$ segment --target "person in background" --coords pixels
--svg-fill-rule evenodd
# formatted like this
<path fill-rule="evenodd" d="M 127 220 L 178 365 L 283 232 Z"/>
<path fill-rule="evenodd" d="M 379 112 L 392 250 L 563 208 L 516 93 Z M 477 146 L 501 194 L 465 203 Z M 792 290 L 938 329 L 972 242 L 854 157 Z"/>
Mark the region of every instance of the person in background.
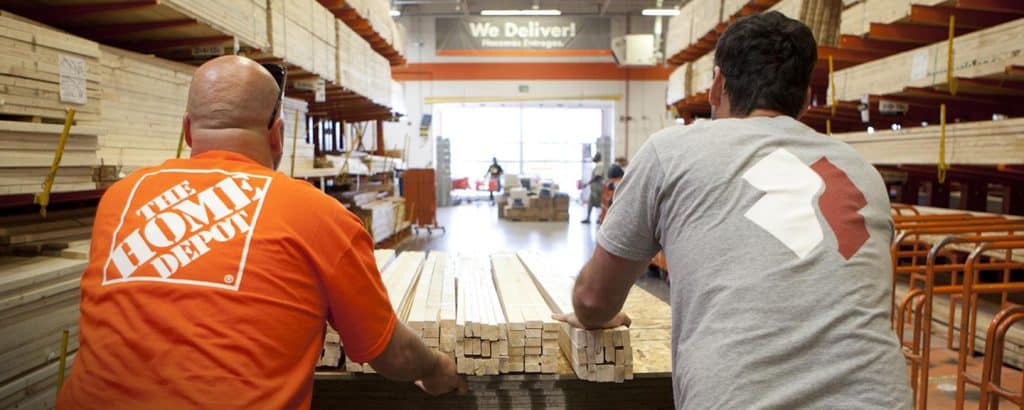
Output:
<path fill-rule="evenodd" d="M 906 365 L 888 317 L 892 269 L 889 248 L 893 233 L 887 189 L 878 171 L 847 144 L 821 134 L 796 120 L 809 105 L 811 76 L 818 57 L 814 38 L 809 27 L 776 11 L 740 18 L 725 29 L 714 52 L 713 82 L 708 94 L 714 120 L 668 128 L 652 135 L 635 156 L 616 194 L 616 200 L 600 229 L 594 254 L 579 274 L 573 293 L 574 315 L 558 317 L 576 326 L 594 328 L 617 326 L 629 322 L 620 311 L 631 287 L 660 250 L 664 250 L 671 278 L 673 388 L 677 409 L 907 409 L 912 405 Z"/>
<path fill-rule="evenodd" d="M 621 180 L 625 173 L 625 169 L 628 163 L 625 157 L 617 157 L 608 169 L 608 180 L 602 197 L 601 206 L 601 213 L 598 219 L 599 224 L 603 223 L 606 214 L 611 205 L 614 201 L 614 193 L 616 186 Z"/>
<path fill-rule="evenodd" d="M 502 168 L 498 163 L 496 157 L 492 157 L 492 162 L 485 174 L 485 178 L 488 178 L 488 188 L 490 201 L 494 203 L 494 192 L 501 192 L 501 178 L 504 173 Z"/>
<path fill-rule="evenodd" d="M 604 181 L 606 173 L 606 168 L 602 161 L 601 153 L 596 153 L 593 157 L 594 167 L 592 171 L 591 178 L 586 184 L 590 190 L 588 198 L 586 218 L 581 222 L 584 224 L 591 224 L 590 219 L 593 207 L 600 208 L 604 189 Z"/>
<path fill-rule="evenodd" d="M 628 166 L 628 160 L 624 157 L 617 157 L 609 168 L 608 173 L 608 179 L 611 180 L 621 179 L 624 176 L 626 167 Z"/>
<path fill-rule="evenodd" d="M 350 359 L 369 364 L 388 380 L 415 381 L 422 390 L 434 395 L 466 387 L 451 358 L 429 348 L 397 318 L 375 263 L 372 240 L 355 215 L 308 183 L 274 172 L 283 154 L 281 103 L 286 68 L 274 65 L 263 66 L 245 57 L 229 56 L 212 59 L 194 71 L 183 126 L 192 158 L 169 160 L 158 166 L 140 169 L 106 189 L 97 209 L 88 264 L 81 280 L 80 344 L 69 379 L 58 394 L 57 409 L 173 409 L 196 408 L 303 409 L 311 407 L 314 368 L 323 348 L 326 321 L 338 331 Z"/>

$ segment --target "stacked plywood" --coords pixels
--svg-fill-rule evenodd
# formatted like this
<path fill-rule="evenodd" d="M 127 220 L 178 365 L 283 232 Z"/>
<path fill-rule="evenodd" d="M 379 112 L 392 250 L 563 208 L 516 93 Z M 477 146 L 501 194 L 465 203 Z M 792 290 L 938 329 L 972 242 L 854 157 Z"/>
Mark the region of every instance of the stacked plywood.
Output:
<path fill-rule="evenodd" d="M 340 335 L 329 324 L 326 328 L 324 343 L 324 348 L 316 367 L 328 367 L 335 368 L 344 363 L 343 360 L 343 347 Z M 396 252 L 390 249 L 382 249 L 373 251 L 378 271 L 383 271 L 395 258 Z M 352 362 L 351 367 L 357 371 L 362 371 L 363 365 Z"/>
<path fill-rule="evenodd" d="M 267 28 L 267 0 L 162 0 L 160 4 L 170 7 L 211 26 L 221 32 L 236 37 L 243 43 L 259 49 L 265 49 L 269 46 Z"/>
<path fill-rule="evenodd" d="M 0 121 L 0 151 L 4 151 L 4 158 L 0 164 L 0 195 L 7 194 L 37 193 L 42 191 L 42 185 L 50 170 L 63 128 L 63 125 L 8 121 Z M 97 135 L 101 133 L 100 129 L 87 126 L 72 126 L 51 192 L 63 192 L 95 189 L 96 185 L 92 178 L 92 168 L 97 162 Z"/>
<path fill-rule="evenodd" d="M 307 133 L 306 121 L 308 104 L 302 100 L 285 97 L 282 105 L 284 146 L 283 154 L 278 171 L 288 175 L 292 175 L 292 160 L 294 151 L 294 176 L 299 177 L 307 175 L 315 171 L 315 147 L 310 143 L 306 141 Z"/>
<path fill-rule="evenodd" d="M 685 63 L 678 67 L 670 74 L 666 88 L 666 104 L 672 104 L 683 99 L 687 96 L 685 92 L 688 72 L 690 65 L 689 63 Z"/>
<path fill-rule="evenodd" d="M 714 68 L 714 52 L 712 51 L 691 63 L 687 79 L 687 84 L 684 91 L 686 96 L 690 96 L 706 92 L 709 90 L 713 82 Z"/>
<path fill-rule="evenodd" d="M 34 118 L 52 122 L 63 122 L 67 107 L 75 107 L 77 121 L 95 120 L 99 117 L 101 76 L 98 71 L 100 51 L 98 44 L 42 26 L 0 10 L 0 95 L 0 115 Z"/>
<path fill-rule="evenodd" d="M 182 120 L 186 108 L 190 83 L 195 67 L 158 58 L 103 46 L 98 69 L 102 77 L 102 87 L 101 116 L 95 121 L 82 122 L 104 128 L 106 132 L 100 135 L 99 161 L 106 165 L 121 166 L 126 171 L 159 164 L 166 160 L 175 158 L 181 134 Z M 186 159 L 189 155 L 188 146 L 184 143 L 182 157 Z"/>
<path fill-rule="evenodd" d="M 725 15 L 723 20 L 723 0 L 693 0 L 693 13 L 691 43 L 695 43 L 709 33 L 715 30 L 718 24 L 727 21 L 730 16 Z"/>
<path fill-rule="evenodd" d="M 404 44 L 405 36 L 404 29 L 390 15 L 391 3 L 386 0 L 351 0 L 346 2 L 347 5 L 355 10 L 358 14 L 369 22 L 369 26 L 388 44 L 399 50 L 399 53 L 404 55 Z"/>
<path fill-rule="evenodd" d="M 336 52 L 337 48 L 336 21 L 331 13 L 314 0 L 270 0 L 267 13 L 270 29 L 270 53 L 276 56 L 332 82 L 336 80 L 337 68 Z"/>
<path fill-rule="evenodd" d="M 23 256 L 61 256 L 61 251 L 69 247 L 70 242 L 88 239 L 91 232 L 95 210 L 91 208 L 56 211 L 48 213 L 45 218 L 38 214 L 16 215 L 0 218 L 0 256 L 12 255 Z"/>
<path fill-rule="evenodd" d="M 405 322 L 411 308 L 418 278 L 424 265 L 425 252 L 408 251 L 401 254 L 382 271 L 381 276 L 393 307 L 400 321 Z M 348 372 L 362 372 L 371 373 L 375 371 L 368 365 L 354 362 L 346 356 L 345 367 Z M 427 260 L 426 265 L 436 264 L 436 257 L 432 257 L 433 261 Z"/>
<path fill-rule="evenodd" d="M 770 8 L 769 11 L 777 11 L 791 18 L 801 21 L 810 28 L 818 44 L 832 46 L 838 44 L 840 19 L 843 8 L 842 0 L 783 0 Z"/>
<path fill-rule="evenodd" d="M 574 328 L 562 323 L 559 343 L 565 355 L 579 378 L 584 380 L 602 382 L 622 382 L 633 378 L 633 365 L 629 329 L 625 327 L 601 330 L 589 330 Z M 571 296 L 573 287 L 573 279 L 566 274 L 571 270 L 561 267 L 552 259 L 533 252 L 519 252 L 518 256 L 551 309 L 557 313 L 568 313 L 573 311 Z"/>
<path fill-rule="evenodd" d="M 383 199 L 376 200 L 359 207 L 350 209 L 361 218 L 366 228 L 373 238 L 376 244 L 392 236 L 403 229 L 408 223 L 405 219 L 406 212 L 404 199 L 400 197 L 391 197 Z"/>
<path fill-rule="evenodd" d="M 943 41 L 835 72 L 835 93 L 838 99 L 845 101 L 858 100 L 865 95 L 882 95 L 901 92 L 906 87 L 926 87 L 946 84 L 947 73 L 947 42 Z M 1024 43 L 1019 40 L 1024 37 L 1024 18 L 954 38 L 954 76 L 961 78 L 978 78 L 1001 75 L 1010 65 L 1024 65 Z"/>
<path fill-rule="evenodd" d="M 455 263 L 455 271 L 457 291 L 454 350 L 457 370 L 460 374 L 489 375 L 511 372 L 520 372 L 524 370 L 521 352 L 519 362 L 513 361 L 506 319 L 495 288 L 486 258 L 460 255 Z"/>
<path fill-rule="evenodd" d="M 910 16 L 912 5 L 940 6 L 954 3 L 949 0 L 864 0 L 843 10 L 841 18 L 841 34 L 858 35 L 866 34 L 870 29 L 870 23 L 891 23 L 903 20 Z"/>
<path fill-rule="evenodd" d="M 668 31 L 666 39 L 666 51 L 668 56 L 673 56 L 686 49 L 694 42 L 693 33 L 693 11 L 696 1 L 690 1 L 680 9 L 680 13 L 676 16 L 671 17 L 668 22 Z"/>
<path fill-rule="evenodd" d="M 381 105 L 390 105 L 391 91 L 391 68 L 388 60 L 372 49 L 368 42 L 344 24 L 338 24 L 338 55 L 337 74 L 338 84 L 345 88 L 368 98 Z"/>
<path fill-rule="evenodd" d="M 559 337 L 561 325 L 552 318 L 553 312 L 534 284 L 525 268 L 513 253 L 500 253 L 492 256 L 494 282 L 508 324 L 509 354 L 509 369 L 514 372 L 522 359 L 524 373 L 554 373 L 557 369 L 559 353 Z"/>
<path fill-rule="evenodd" d="M 946 127 L 946 162 L 950 164 L 977 165 L 1017 164 L 1024 162 L 1024 118 L 998 121 L 987 121 L 953 124 Z M 864 132 L 837 134 L 832 135 L 849 144 L 870 162 L 877 164 L 937 164 L 941 129 L 937 124 L 926 127 L 906 128 L 900 131 L 877 131 L 872 134 Z"/>
<path fill-rule="evenodd" d="M 87 261 L 66 259 L 57 257 L 35 257 L 27 258 L 5 257 L 0 259 L 0 328 L 4 329 L 0 336 L 0 408 L 52 408 L 54 400 L 58 358 L 64 329 L 69 331 L 68 352 L 72 354 L 78 349 L 79 283 Z"/>

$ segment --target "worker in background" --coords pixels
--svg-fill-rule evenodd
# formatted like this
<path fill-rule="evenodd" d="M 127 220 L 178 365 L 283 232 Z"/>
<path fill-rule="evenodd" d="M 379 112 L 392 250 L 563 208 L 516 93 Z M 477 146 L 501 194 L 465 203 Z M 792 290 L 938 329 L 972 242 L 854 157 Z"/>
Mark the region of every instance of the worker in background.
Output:
<path fill-rule="evenodd" d="M 615 187 L 621 180 L 625 173 L 625 169 L 627 165 L 627 161 L 625 157 L 616 157 L 614 161 L 610 166 L 607 174 L 608 178 L 601 200 L 601 213 L 598 219 L 599 224 L 603 223 L 603 221 L 608 210 L 613 202 Z"/>
<path fill-rule="evenodd" d="M 492 157 L 492 163 L 485 174 L 485 178 L 488 178 L 488 188 L 490 200 L 494 204 L 494 192 L 501 191 L 501 178 L 504 173 L 502 168 L 498 163 L 496 157 Z"/>
<path fill-rule="evenodd" d="M 795 120 L 809 105 L 809 85 L 817 57 L 815 40 L 807 26 L 774 11 L 739 19 L 724 31 L 714 52 L 713 84 L 708 94 L 714 120 L 668 128 L 652 135 L 633 159 L 598 236 L 598 247 L 577 278 L 573 299 L 576 314 L 560 318 L 580 327 L 612 327 L 628 321 L 620 311 L 632 284 L 647 268 L 652 256 L 664 249 L 671 277 L 673 385 L 676 408 L 703 409 L 822 408 L 891 409 L 910 408 L 911 399 L 906 366 L 887 316 L 891 273 L 889 247 L 893 232 L 886 188 L 878 172 L 847 144 L 820 134 Z"/>
<path fill-rule="evenodd" d="M 601 205 L 601 201 L 604 190 L 603 182 L 605 178 L 606 168 L 602 161 L 601 153 L 596 153 L 593 157 L 594 167 L 591 174 L 591 178 L 586 185 L 590 188 L 588 198 L 586 218 L 581 222 L 584 224 L 590 224 L 592 209 L 596 207 L 600 209 Z"/>
<path fill-rule="evenodd" d="M 416 382 L 429 395 L 465 388 L 451 358 L 430 349 L 397 319 L 375 264 L 372 240 L 355 215 L 311 185 L 274 171 L 282 156 L 282 121 L 280 111 L 285 68 L 261 65 L 244 57 L 228 56 L 212 60 L 195 70 L 183 125 L 192 156 L 137 171 L 108 188 L 97 209 L 89 262 L 81 282 L 80 345 L 70 377 L 60 392 L 57 408 L 257 408 L 290 409 L 311 407 L 314 367 L 322 351 L 326 319 L 341 335 L 348 358 L 367 363 L 388 379 Z"/>

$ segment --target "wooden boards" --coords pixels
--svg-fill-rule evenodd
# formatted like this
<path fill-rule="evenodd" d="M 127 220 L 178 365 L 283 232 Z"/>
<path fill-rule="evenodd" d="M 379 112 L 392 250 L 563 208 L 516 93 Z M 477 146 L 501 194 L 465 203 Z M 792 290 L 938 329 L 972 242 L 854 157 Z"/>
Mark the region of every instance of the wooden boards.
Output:
<path fill-rule="evenodd" d="M 373 238 L 375 243 L 379 243 L 387 239 L 403 229 L 408 223 L 406 220 L 405 202 L 403 198 L 399 197 L 390 197 L 373 201 L 364 205 L 349 209 L 360 217 L 364 225 Z"/>
<path fill-rule="evenodd" d="M 631 346 L 629 329 L 625 327 L 601 330 L 589 330 L 574 328 L 566 324 L 560 324 L 561 330 L 559 341 L 562 350 L 579 378 L 584 380 L 600 382 L 621 382 L 633 379 L 633 354 Z M 537 288 L 544 297 L 552 311 L 558 313 L 569 313 L 573 311 L 571 296 L 574 283 L 568 273 L 572 271 L 560 266 L 554 259 L 535 252 L 518 252 L 518 256 Z"/>
<path fill-rule="evenodd" d="M 63 123 L 66 107 L 74 107 L 78 121 L 95 120 L 99 115 L 101 77 L 98 72 L 98 60 L 100 53 L 98 44 L 32 22 L 0 10 L 0 88 L 0 115 L 30 118 Z"/>
<path fill-rule="evenodd" d="M 975 165 L 1024 164 L 1024 119 L 1008 119 L 1008 120 L 959 123 L 947 125 L 946 134 L 946 160 L 947 164 Z M 865 159 L 874 164 L 937 164 L 940 141 L 940 128 L 937 124 L 925 127 L 906 128 L 899 131 L 881 130 L 873 133 L 861 132 L 838 134 L 832 135 L 855 148 Z"/>
<path fill-rule="evenodd" d="M 63 128 L 62 125 L 13 121 L 0 121 L 0 149 L 4 154 L 4 158 L 0 165 L 0 195 L 9 194 L 37 193 L 42 191 L 42 185 L 50 170 Z M 56 175 L 52 192 L 63 192 L 95 189 L 97 185 L 93 182 L 92 167 L 97 161 L 97 136 L 102 130 L 94 127 L 86 126 L 73 126 L 69 135 L 62 158 L 61 165 Z"/>
<path fill-rule="evenodd" d="M 801 21 L 810 28 L 816 41 L 819 46 L 833 46 L 838 45 L 840 20 L 843 9 L 843 0 L 781 0 L 769 9 L 769 11 L 777 11 L 791 18 Z"/>
<path fill-rule="evenodd" d="M 455 356 L 457 371 L 461 374 L 484 375 L 496 375 L 500 373 L 519 372 L 524 370 L 521 355 L 518 362 L 513 361 L 506 319 L 493 282 L 488 261 L 485 257 L 465 255 L 459 255 L 455 262 L 455 269 L 457 292 L 455 331 Z"/>
<path fill-rule="evenodd" d="M 270 31 L 271 54 L 314 74 L 327 81 L 335 82 L 337 78 L 337 37 L 336 30 L 337 20 L 329 11 L 314 0 L 270 0 L 267 15 Z"/>
<path fill-rule="evenodd" d="M 69 330 L 68 352 L 72 354 L 78 349 L 78 328 L 80 289 L 79 283 L 87 261 L 52 257 L 1 257 L 0 262 L 0 328 L 4 329 L 0 334 L 0 407 L 9 408 L 20 406 L 30 406 L 41 398 L 38 391 L 49 390 L 52 398 L 57 365 L 63 330 Z"/>
<path fill-rule="evenodd" d="M 831 90 L 840 101 L 859 101 L 864 95 L 885 95 L 903 92 L 907 87 L 928 87 L 945 85 L 947 77 L 947 41 L 933 44 L 834 72 L 835 89 Z M 1001 78 L 1008 66 L 1024 65 L 1024 42 L 1019 41 L 1024 35 L 1024 18 L 956 37 L 953 43 L 954 54 L 953 63 L 955 78 Z"/>
<path fill-rule="evenodd" d="M 932 6 L 953 3 L 949 0 L 864 0 L 845 9 L 841 15 L 840 33 L 848 35 L 863 35 L 869 32 L 871 23 L 891 23 L 900 21 L 910 16 L 912 5 L 923 5 Z"/>
<path fill-rule="evenodd" d="M 161 0 L 160 3 L 204 23 L 225 34 L 237 38 L 244 44 L 248 44 L 255 48 L 265 49 L 269 46 L 267 28 L 267 0 Z"/>
<path fill-rule="evenodd" d="M 389 60 L 376 52 L 366 40 L 345 24 L 338 24 L 337 31 L 338 64 L 337 83 L 344 88 L 366 97 L 379 105 L 391 106 L 391 66 Z"/>
<path fill-rule="evenodd" d="M 499 253 L 492 256 L 493 275 L 495 287 L 508 323 L 509 341 L 509 369 L 517 368 L 519 360 L 523 360 L 523 371 L 529 373 L 554 373 L 557 369 L 557 362 L 559 355 L 559 333 L 562 326 L 552 318 L 552 311 L 543 297 L 537 289 L 525 268 L 513 253 Z"/>
<path fill-rule="evenodd" d="M 406 318 L 406 323 L 417 335 L 421 337 L 427 346 L 436 350 L 440 350 L 440 313 L 442 308 L 444 288 L 446 281 L 446 275 L 452 275 L 453 271 L 447 269 L 448 257 L 444 252 L 430 252 L 423 266 L 409 312 Z"/>
<path fill-rule="evenodd" d="M 103 79 L 102 88 L 101 111 L 99 119 L 85 123 L 105 129 L 99 139 L 99 164 L 118 166 L 125 173 L 144 167 L 155 166 L 176 156 L 180 137 L 183 117 L 186 108 L 189 88 L 195 67 L 158 58 L 109 47 L 103 46 L 98 70 Z M 184 144 L 182 158 L 189 158 L 189 146 Z"/>

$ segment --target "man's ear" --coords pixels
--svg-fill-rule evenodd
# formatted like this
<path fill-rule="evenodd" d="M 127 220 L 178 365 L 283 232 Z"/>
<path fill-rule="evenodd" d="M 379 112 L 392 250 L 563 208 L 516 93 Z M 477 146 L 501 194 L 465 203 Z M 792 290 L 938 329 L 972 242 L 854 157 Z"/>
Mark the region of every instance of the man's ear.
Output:
<path fill-rule="evenodd" d="M 724 90 L 724 76 L 722 75 L 720 66 L 715 65 L 713 69 L 713 81 L 708 94 L 709 103 L 713 109 L 721 106 Z"/>
<path fill-rule="evenodd" d="M 182 130 L 184 133 L 184 138 L 187 145 L 192 149 L 192 139 L 190 127 L 190 115 L 186 112 L 183 117 L 182 124 Z"/>
<path fill-rule="evenodd" d="M 283 152 L 284 134 L 283 127 L 284 125 L 282 116 L 277 116 L 275 119 L 268 136 L 271 149 L 271 152 L 276 153 Z"/>

